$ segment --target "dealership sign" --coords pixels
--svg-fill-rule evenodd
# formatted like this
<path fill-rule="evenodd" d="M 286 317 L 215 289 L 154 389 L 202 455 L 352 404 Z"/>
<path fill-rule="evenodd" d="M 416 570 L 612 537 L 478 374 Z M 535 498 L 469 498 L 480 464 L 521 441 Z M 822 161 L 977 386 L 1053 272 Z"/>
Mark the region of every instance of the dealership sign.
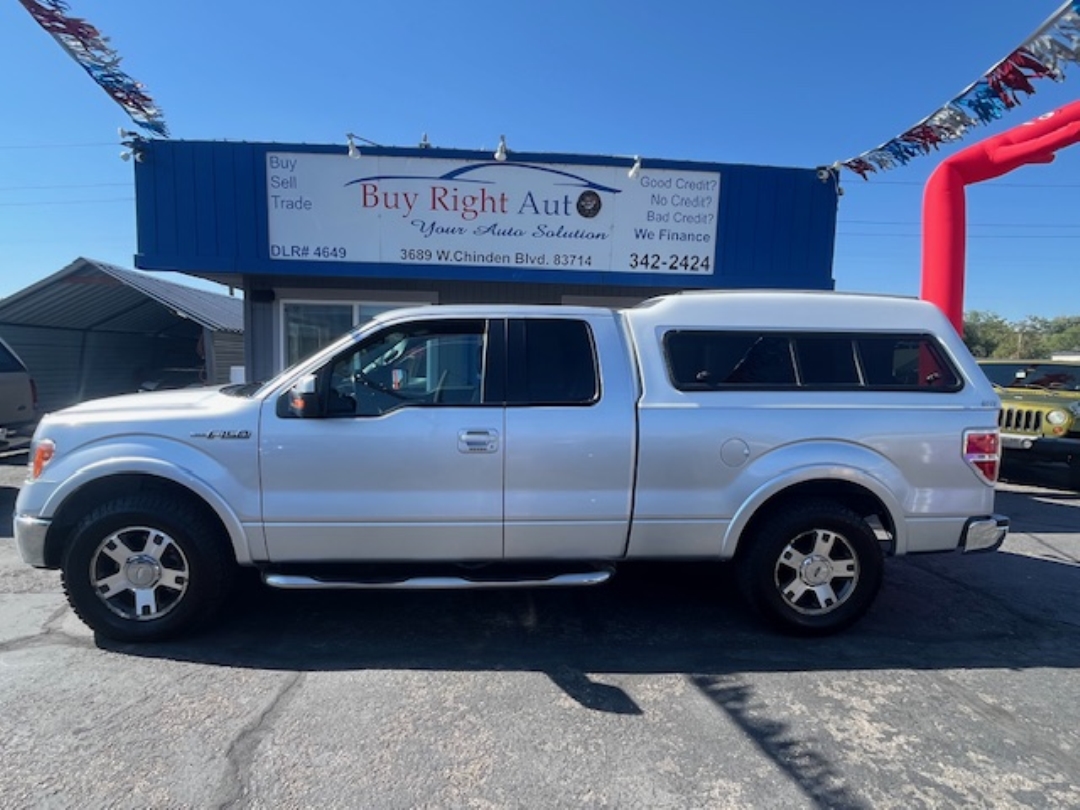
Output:
<path fill-rule="evenodd" d="M 357 160 L 341 155 L 271 152 L 266 155 L 269 258 L 282 261 L 446 265 L 553 270 L 710 275 L 715 271 L 720 174 L 712 172 L 643 169 L 631 179 L 625 167 L 394 157 L 363 155 Z"/>

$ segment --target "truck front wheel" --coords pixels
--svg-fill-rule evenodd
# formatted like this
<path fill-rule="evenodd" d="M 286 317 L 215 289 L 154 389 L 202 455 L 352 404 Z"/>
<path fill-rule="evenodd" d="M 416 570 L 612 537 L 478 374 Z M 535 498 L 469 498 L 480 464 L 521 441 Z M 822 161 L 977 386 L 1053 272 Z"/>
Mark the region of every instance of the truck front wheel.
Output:
<path fill-rule="evenodd" d="M 744 592 L 750 602 L 764 617 L 782 630 L 808 635 L 823 635 L 844 629 L 859 619 L 870 607 L 880 587 L 884 565 L 882 551 L 873 530 L 858 514 L 839 504 L 828 500 L 805 500 L 786 506 L 782 512 L 766 519 L 752 536 L 744 539 L 748 546 L 740 561 L 739 578 Z"/>
<path fill-rule="evenodd" d="M 63 584 L 69 603 L 82 620 L 98 634 L 120 641 L 155 641 L 194 629 L 212 616 L 226 597 L 235 564 L 218 527 L 196 508 L 163 494 L 141 493 L 117 498 L 100 506 L 79 522 L 64 553 L 61 567 Z"/>

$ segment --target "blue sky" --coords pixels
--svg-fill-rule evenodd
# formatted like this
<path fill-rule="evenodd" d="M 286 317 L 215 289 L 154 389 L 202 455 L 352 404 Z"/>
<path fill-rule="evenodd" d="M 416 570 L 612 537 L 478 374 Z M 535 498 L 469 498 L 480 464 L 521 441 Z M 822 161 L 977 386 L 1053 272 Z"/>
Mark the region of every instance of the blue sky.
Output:
<path fill-rule="evenodd" d="M 414 146 L 425 132 L 434 146 L 493 149 L 503 132 L 512 150 L 652 157 L 677 160 L 812 167 L 846 159 L 882 144 L 939 108 L 1035 32 L 1062 4 L 1057 0 L 908 0 L 904 3 L 869 3 L 864 0 L 741 2 L 730 0 L 549 0 L 545 2 L 396 2 L 392 0 L 274 4 L 235 0 L 69 0 L 71 12 L 97 26 L 163 111 L 173 139 L 344 144 L 346 131 L 389 146 Z M 119 158 L 118 128 L 135 129 L 124 113 L 34 21 L 17 0 L 0 0 L 0 297 L 6 296 L 84 256 L 134 268 L 135 236 L 133 168 Z M 965 310 L 992 311 L 1010 320 L 1080 314 L 1080 149 L 1079 144 L 1046 166 L 1031 166 L 969 189 Z M 839 290 L 919 294 L 922 185 L 941 158 L 1080 97 L 1080 66 L 1062 83 L 1038 80 L 1035 93 L 995 125 L 973 129 L 963 141 L 866 180 L 844 171 L 833 273 Z"/>

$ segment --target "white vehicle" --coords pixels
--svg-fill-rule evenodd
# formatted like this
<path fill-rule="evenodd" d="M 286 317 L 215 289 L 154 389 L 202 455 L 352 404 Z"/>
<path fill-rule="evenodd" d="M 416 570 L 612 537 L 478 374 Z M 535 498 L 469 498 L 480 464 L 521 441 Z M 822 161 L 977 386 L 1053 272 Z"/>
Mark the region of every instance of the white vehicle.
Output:
<path fill-rule="evenodd" d="M 218 614 L 236 566 L 257 566 L 265 583 L 278 588 L 427 588 L 585 585 L 603 582 L 623 560 L 733 560 L 747 596 L 766 618 L 787 631 L 824 634 L 849 626 L 868 610 L 880 586 L 886 555 L 996 549 L 1005 537 L 1008 520 L 994 513 L 994 484 L 999 468 L 998 396 L 944 316 L 930 304 L 910 299 L 837 293 L 723 292 L 674 294 L 625 310 L 531 306 L 436 306 L 388 312 L 266 384 L 131 395 L 86 403 L 44 417 L 33 439 L 29 478 L 16 503 L 15 536 L 26 563 L 61 570 L 68 599 L 87 624 L 103 635 L 126 640 L 155 639 L 194 628 Z"/>

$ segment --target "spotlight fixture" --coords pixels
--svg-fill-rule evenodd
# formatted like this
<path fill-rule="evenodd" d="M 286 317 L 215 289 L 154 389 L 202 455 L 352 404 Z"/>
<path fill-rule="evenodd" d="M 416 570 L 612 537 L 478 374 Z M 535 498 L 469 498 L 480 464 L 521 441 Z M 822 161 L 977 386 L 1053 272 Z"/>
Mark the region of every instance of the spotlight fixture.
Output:
<path fill-rule="evenodd" d="M 350 132 L 346 134 L 348 149 L 348 158 L 357 159 L 361 158 L 361 153 L 359 149 L 356 145 L 357 141 L 376 147 L 380 147 L 380 144 Z"/>
<path fill-rule="evenodd" d="M 818 180 L 824 183 L 831 182 L 833 183 L 837 196 L 843 196 L 845 190 L 841 187 L 840 180 L 840 175 L 841 165 L 838 161 L 831 166 L 825 167 L 819 167 L 816 171 L 816 176 Z"/>
<path fill-rule="evenodd" d="M 144 138 L 138 132 L 126 130 L 120 126 L 118 133 L 120 139 L 120 143 L 126 150 L 120 153 L 121 160 L 128 161 L 133 159 L 137 162 L 142 162 L 143 158 L 142 149 L 144 142 Z"/>
<path fill-rule="evenodd" d="M 635 179 L 640 173 L 642 166 L 641 158 L 635 155 L 633 164 L 628 172 L 628 177 L 631 179 Z"/>
<path fill-rule="evenodd" d="M 497 148 L 494 154 L 494 158 L 496 161 L 503 162 L 507 160 L 507 149 L 505 137 L 504 135 L 500 135 L 500 140 Z"/>

